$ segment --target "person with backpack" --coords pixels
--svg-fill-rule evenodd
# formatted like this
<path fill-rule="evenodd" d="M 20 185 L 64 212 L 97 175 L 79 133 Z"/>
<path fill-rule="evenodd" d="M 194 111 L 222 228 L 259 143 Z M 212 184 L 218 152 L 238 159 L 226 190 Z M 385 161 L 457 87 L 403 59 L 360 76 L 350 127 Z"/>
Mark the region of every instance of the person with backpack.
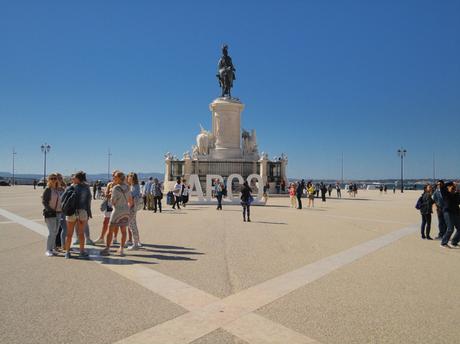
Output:
<path fill-rule="evenodd" d="M 156 177 L 151 188 L 154 203 L 154 207 L 153 209 L 154 213 L 156 213 L 158 209 L 161 214 L 162 211 L 162 205 L 161 201 L 163 197 L 163 192 L 162 194 L 161 186 L 159 181 Z"/>
<path fill-rule="evenodd" d="M 444 187 L 442 191 L 442 197 L 444 202 L 443 211 L 447 229 L 444 235 L 441 243 L 441 247 L 446 248 L 457 248 L 460 246 L 458 244 L 460 240 L 460 194 L 456 190 L 456 185 L 452 182 L 447 182 Z M 452 238 L 450 247 L 449 243 L 449 239 L 450 240 L 455 228 L 456 228 L 456 234 Z"/>
<path fill-rule="evenodd" d="M 430 236 L 431 222 L 432 206 L 433 208 L 434 201 L 432 197 L 432 187 L 429 183 L 424 186 L 424 191 L 417 202 L 416 208 L 420 211 L 422 219 L 421 226 L 421 238 L 423 239 L 434 240 Z"/>
<path fill-rule="evenodd" d="M 141 195 L 139 183 L 137 174 L 133 172 L 128 174 L 128 183 L 130 186 L 131 195 L 133 202 L 130 207 L 129 222 L 128 229 L 129 237 L 128 244 L 129 246 L 131 241 L 133 245 L 128 247 L 128 250 L 136 250 L 143 246 L 140 243 L 139 231 L 137 225 L 136 215 L 138 210 L 142 209 L 143 205 L 143 200 Z"/>
<path fill-rule="evenodd" d="M 62 209 L 61 205 L 59 189 L 59 183 L 57 178 L 57 174 L 53 173 L 48 176 L 47 181 L 47 186 L 44 191 L 42 197 L 42 203 L 44 207 L 43 214 L 49 232 L 47 240 L 46 250 L 45 255 L 49 257 L 55 256 L 57 253 L 55 252 L 56 244 L 56 236 L 57 238 L 60 222 Z"/>
<path fill-rule="evenodd" d="M 65 258 L 68 259 L 72 257 L 70 251 L 72 236 L 74 231 L 74 227 L 77 226 L 77 230 L 79 241 L 79 247 L 80 249 L 79 256 L 83 258 L 88 257 L 88 253 L 85 250 L 85 240 L 84 231 L 88 221 L 88 219 L 92 217 L 91 210 L 91 200 L 92 198 L 90 189 L 86 183 L 86 172 L 80 171 L 73 176 L 71 185 L 64 192 L 61 199 L 63 212 L 66 214 L 67 228 L 67 233 L 65 245 Z"/>
<path fill-rule="evenodd" d="M 243 208 L 243 221 L 246 222 L 251 222 L 250 217 L 250 205 L 251 205 L 253 201 L 253 197 L 251 194 L 252 191 L 247 181 L 245 181 L 242 188 L 241 193 L 241 204 Z"/>
<path fill-rule="evenodd" d="M 113 209 L 110 219 L 109 228 L 109 232 L 107 236 L 106 248 L 99 253 L 103 256 L 108 256 L 110 253 L 110 248 L 114 234 L 120 229 L 121 233 L 121 241 L 119 249 L 117 253 L 121 256 L 124 256 L 124 247 L 126 242 L 127 234 L 126 229 L 129 223 L 130 208 L 133 204 L 133 198 L 132 198 L 129 186 L 125 182 L 125 177 L 124 173 L 120 171 L 115 171 L 113 178 L 113 187 L 111 197 L 111 202 Z"/>

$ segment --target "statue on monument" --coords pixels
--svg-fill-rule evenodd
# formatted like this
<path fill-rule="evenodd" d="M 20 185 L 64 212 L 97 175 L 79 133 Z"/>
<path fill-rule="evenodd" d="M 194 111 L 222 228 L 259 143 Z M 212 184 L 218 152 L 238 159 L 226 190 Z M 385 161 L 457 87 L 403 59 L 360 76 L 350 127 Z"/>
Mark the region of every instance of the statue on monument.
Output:
<path fill-rule="evenodd" d="M 234 68 L 231 57 L 228 54 L 228 46 L 224 45 L 222 48 L 222 52 L 223 56 L 220 59 L 218 63 L 218 74 L 216 75 L 219 81 L 219 84 L 222 89 L 221 97 L 227 97 L 231 98 L 231 89 L 233 86 L 233 80 L 236 80 L 235 73 L 236 69 Z"/>
<path fill-rule="evenodd" d="M 243 154 L 245 155 L 258 154 L 258 150 L 256 138 L 256 133 L 254 129 L 250 132 L 249 132 L 244 129 L 242 131 L 242 142 Z"/>
<path fill-rule="evenodd" d="M 207 155 L 209 154 L 209 150 L 214 147 L 214 143 L 215 139 L 213 134 L 210 132 L 206 130 L 200 125 L 201 132 L 197 135 L 196 139 L 197 145 L 193 147 L 197 147 L 196 148 L 192 148 L 192 152 L 199 155 Z"/>

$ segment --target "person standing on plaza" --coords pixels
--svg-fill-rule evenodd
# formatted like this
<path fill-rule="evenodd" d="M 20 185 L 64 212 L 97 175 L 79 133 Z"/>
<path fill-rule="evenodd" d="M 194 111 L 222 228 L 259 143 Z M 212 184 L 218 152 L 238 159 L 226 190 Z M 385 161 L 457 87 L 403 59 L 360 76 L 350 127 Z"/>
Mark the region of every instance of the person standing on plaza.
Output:
<path fill-rule="evenodd" d="M 300 181 L 302 182 L 298 182 L 296 190 L 297 205 L 297 209 L 302 209 L 302 197 L 305 187 L 305 183 L 303 179 Z"/>
<path fill-rule="evenodd" d="M 341 198 L 341 188 L 339 183 L 337 181 L 336 186 L 337 198 Z"/>
<path fill-rule="evenodd" d="M 222 210 L 222 206 L 223 190 L 223 183 L 216 179 L 215 185 L 214 188 L 215 197 L 217 198 L 217 202 L 218 202 L 216 210 Z"/>
<path fill-rule="evenodd" d="M 185 178 L 182 183 L 182 192 L 181 196 L 182 202 L 182 206 L 185 207 L 189 200 L 190 186 L 187 184 Z"/>
<path fill-rule="evenodd" d="M 243 221 L 246 222 L 251 222 L 250 217 L 250 207 L 253 201 L 253 198 L 251 194 L 252 191 L 247 181 L 245 181 L 241 190 L 241 204 L 243 208 Z"/>
<path fill-rule="evenodd" d="M 172 208 L 173 208 L 174 210 L 177 204 L 177 209 L 181 210 L 180 206 L 182 189 L 181 178 L 179 177 L 177 177 L 176 183 L 173 190 L 174 199 Z"/>
<path fill-rule="evenodd" d="M 91 192 L 89 187 L 86 183 L 86 175 L 83 171 L 79 171 L 73 176 L 72 185 L 67 188 L 63 194 L 61 200 L 63 209 L 66 213 L 67 229 L 67 233 L 65 245 L 65 258 L 67 259 L 71 258 L 70 248 L 75 225 L 76 226 L 79 240 L 80 257 L 88 257 L 88 254 L 85 250 L 85 236 L 84 231 L 88 221 L 88 219 L 92 217 L 91 210 Z"/>
<path fill-rule="evenodd" d="M 57 174 L 53 173 L 48 176 L 47 181 L 47 186 L 44 191 L 42 197 L 42 203 L 44 207 L 43 214 L 49 232 L 47 240 L 46 250 L 45 255 L 49 257 L 56 255 L 55 249 L 56 247 L 56 238 L 58 233 L 62 210 L 61 205 L 59 189 L 59 183 L 57 178 Z"/>
<path fill-rule="evenodd" d="M 442 196 L 442 189 L 444 189 L 444 181 L 442 180 L 438 180 L 437 183 L 437 187 L 434 193 L 433 194 L 433 199 L 436 205 L 436 209 L 438 221 L 438 228 L 439 232 L 437 237 L 435 238 L 438 240 L 442 240 L 443 237 L 446 231 L 446 223 L 444 217 L 443 211 L 444 203 Z"/>
<path fill-rule="evenodd" d="M 153 178 L 151 176 L 145 185 L 144 192 L 147 197 L 147 209 L 149 210 L 153 210 L 153 201 L 152 190 L 151 190 L 153 182 Z"/>
<path fill-rule="evenodd" d="M 433 240 L 430 236 L 431 222 L 431 218 L 432 210 L 434 202 L 432 198 L 432 185 L 428 184 L 424 186 L 424 191 L 421 197 L 419 206 L 422 219 L 421 226 L 421 238 L 424 239 Z"/>
<path fill-rule="evenodd" d="M 441 243 L 441 247 L 448 248 L 454 247 L 457 248 L 460 240 L 460 194 L 456 192 L 456 185 L 452 182 L 445 183 L 445 187 L 442 191 L 442 196 L 444 204 L 443 211 L 447 229 L 444 235 Z M 449 241 L 451 237 L 454 232 L 454 228 L 456 228 L 456 232 L 451 241 L 451 246 L 449 246 Z"/>
<path fill-rule="evenodd" d="M 317 191 L 315 188 L 315 187 L 311 181 L 309 181 L 306 188 L 308 197 L 308 206 L 309 208 L 313 208 L 314 207 L 314 203 L 315 195 Z"/>
<path fill-rule="evenodd" d="M 156 213 L 158 209 L 161 214 L 162 211 L 162 205 L 161 201 L 163 197 L 163 193 L 162 192 L 160 183 L 158 179 L 156 178 L 155 178 L 151 189 L 152 191 L 153 198 L 154 204 L 154 213 Z"/>
<path fill-rule="evenodd" d="M 93 200 L 96 200 L 97 186 L 98 184 L 96 180 L 94 183 L 93 181 Z"/>
<path fill-rule="evenodd" d="M 333 189 L 332 184 L 329 184 L 327 189 L 328 193 L 328 197 L 330 198 L 331 197 L 332 189 Z"/>
<path fill-rule="evenodd" d="M 140 186 L 141 193 L 143 201 L 143 210 L 146 210 L 147 202 L 147 195 L 145 193 L 145 181 L 141 181 Z"/>
<path fill-rule="evenodd" d="M 131 196 L 133 201 L 130 207 L 129 219 L 129 223 L 128 227 L 129 231 L 129 241 L 133 242 L 132 246 L 128 247 L 128 250 L 138 250 L 141 246 L 139 232 L 137 225 L 137 221 L 136 216 L 138 210 L 142 205 L 143 200 L 141 195 L 139 183 L 137 174 L 133 172 L 128 174 L 128 183 L 130 187 Z"/>
<path fill-rule="evenodd" d="M 291 208 L 296 208 L 296 187 L 295 183 L 290 183 L 289 189 L 290 203 Z"/>
<path fill-rule="evenodd" d="M 35 179 L 33 181 L 33 185 L 35 191 L 37 184 L 37 180 Z"/>
<path fill-rule="evenodd" d="M 327 189 L 326 185 L 322 182 L 321 181 L 320 188 L 322 200 L 322 202 L 326 202 L 326 195 Z"/>
<path fill-rule="evenodd" d="M 133 200 L 131 194 L 129 186 L 125 182 L 125 177 L 124 173 L 120 171 L 115 171 L 113 179 L 113 186 L 111 198 L 111 201 L 113 209 L 110 219 L 109 232 L 107 236 L 106 246 L 104 250 L 101 251 L 101 255 L 106 256 L 110 254 L 110 247 L 112 243 L 112 237 L 120 228 L 121 234 L 121 241 L 118 253 L 120 256 L 124 256 L 124 248 L 126 241 L 127 234 L 126 229 L 129 223 L 130 208 L 133 204 Z"/>
<path fill-rule="evenodd" d="M 58 234 L 56 240 L 56 245 L 60 250 L 64 249 L 67 232 L 67 227 L 65 214 L 61 211 L 60 215 L 59 228 Z M 66 188 L 66 185 L 62 175 L 63 174 L 57 173 L 57 177 L 58 185 L 57 189 L 59 193 L 59 197 L 61 198 Z"/>
<path fill-rule="evenodd" d="M 111 202 L 111 195 L 113 186 L 113 182 L 111 180 L 109 183 L 108 181 L 104 194 L 104 199 L 101 205 L 101 210 L 104 214 L 104 218 L 101 233 L 99 239 L 94 243 L 97 245 L 101 245 L 105 244 L 105 238 L 108 232 L 110 219 L 113 208 Z M 115 170 L 112 174 L 112 178 L 113 176 L 116 171 Z"/>

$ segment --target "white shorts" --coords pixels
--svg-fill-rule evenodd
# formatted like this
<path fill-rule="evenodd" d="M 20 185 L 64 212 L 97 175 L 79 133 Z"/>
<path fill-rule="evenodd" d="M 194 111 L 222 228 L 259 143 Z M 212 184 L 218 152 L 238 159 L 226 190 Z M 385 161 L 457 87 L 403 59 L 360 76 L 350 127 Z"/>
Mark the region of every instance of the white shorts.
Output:
<path fill-rule="evenodd" d="M 71 222 L 76 222 L 77 220 L 82 222 L 84 221 L 88 221 L 88 214 L 86 210 L 82 209 L 78 209 L 75 214 L 70 216 L 66 216 L 66 221 Z"/>
<path fill-rule="evenodd" d="M 110 218 L 112 211 L 105 211 L 104 214 L 105 219 L 106 218 Z"/>

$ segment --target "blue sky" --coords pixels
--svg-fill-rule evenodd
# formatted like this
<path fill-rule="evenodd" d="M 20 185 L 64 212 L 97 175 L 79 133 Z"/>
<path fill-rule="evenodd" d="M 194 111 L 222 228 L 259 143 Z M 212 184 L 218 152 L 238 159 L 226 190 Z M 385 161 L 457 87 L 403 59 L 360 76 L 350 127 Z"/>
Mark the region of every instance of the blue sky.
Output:
<path fill-rule="evenodd" d="M 194 142 L 200 123 L 210 128 L 209 103 L 220 94 L 215 74 L 222 43 L 227 43 L 237 71 L 233 94 L 247 104 L 242 116 L 243 128 L 256 128 L 259 148 L 273 156 L 286 152 L 289 158 L 288 173 L 290 177 L 339 178 L 342 151 L 344 155 L 345 178 L 391 178 L 399 176 L 399 160 L 395 151 L 402 145 L 409 151 L 406 160 L 406 177 L 432 177 L 432 154 L 436 155 L 437 176 L 454 177 L 460 176 L 460 1 L 173 1 L 12 1 L 0 0 L 0 171 L 11 171 L 11 149 L 16 147 L 16 173 L 39 173 L 42 169 L 41 143 L 46 142 L 52 145 L 48 163 L 50 169 L 69 173 L 80 168 L 92 173 L 107 171 L 107 147 L 112 149 L 112 167 L 143 172 L 164 170 L 163 154 L 168 151 L 181 156 Z"/>

